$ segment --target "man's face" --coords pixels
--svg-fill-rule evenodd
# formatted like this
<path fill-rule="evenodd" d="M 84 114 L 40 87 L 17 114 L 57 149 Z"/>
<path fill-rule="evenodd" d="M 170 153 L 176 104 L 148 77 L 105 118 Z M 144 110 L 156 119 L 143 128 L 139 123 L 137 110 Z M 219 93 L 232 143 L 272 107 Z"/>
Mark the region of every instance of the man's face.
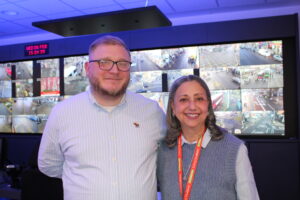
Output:
<path fill-rule="evenodd" d="M 99 96 L 106 95 L 104 96 L 118 97 L 124 94 L 128 85 L 130 78 L 130 71 L 124 72 L 118 70 L 115 64 L 112 69 L 108 71 L 101 70 L 97 62 L 92 62 L 90 63 L 86 63 L 86 70 L 93 92 L 97 93 Z M 100 59 L 116 61 L 130 61 L 130 56 L 124 47 L 117 45 L 105 45 L 105 44 L 97 47 L 90 55 L 90 60 L 98 60 Z"/>

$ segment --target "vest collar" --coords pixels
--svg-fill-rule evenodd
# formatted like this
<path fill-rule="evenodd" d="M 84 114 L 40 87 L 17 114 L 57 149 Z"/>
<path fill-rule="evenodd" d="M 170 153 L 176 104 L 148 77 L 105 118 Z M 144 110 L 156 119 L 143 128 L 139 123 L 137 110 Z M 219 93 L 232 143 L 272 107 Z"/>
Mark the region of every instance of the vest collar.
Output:
<path fill-rule="evenodd" d="M 204 135 L 204 137 L 202 143 L 202 148 L 206 148 L 206 147 L 211 139 L 211 135 L 209 129 L 206 129 L 206 131 Z M 184 137 L 182 133 L 182 145 L 187 144 L 195 144 L 198 142 L 196 141 L 192 142 L 188 142 Z"/>

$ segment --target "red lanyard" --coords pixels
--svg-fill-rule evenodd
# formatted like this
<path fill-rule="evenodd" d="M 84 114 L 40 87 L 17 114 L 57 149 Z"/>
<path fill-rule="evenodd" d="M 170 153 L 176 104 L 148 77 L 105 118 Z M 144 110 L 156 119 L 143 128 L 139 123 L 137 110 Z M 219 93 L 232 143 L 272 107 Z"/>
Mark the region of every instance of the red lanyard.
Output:
<path fill-rule="evenodd" d="M 178 176 L 179 188 L 181 197 L 183 197 L 183 200 L 188 200 L 190 196 L 194 179 L 196 173 L 198 161 L 200 157 L 201 152 L 201 148 L 203 139 L 206 129 L 206 127 L 197 142 L 197 144 L 195 148 L 194 153 L 192 160 L 191 167 L 189 174 L 188 179 L 184 193 L 183 195 L 183 183 L 182 179 L 183 173 L 182 154 L 182 137 L 181 139 L 182 133 L 178 136 Z"/>

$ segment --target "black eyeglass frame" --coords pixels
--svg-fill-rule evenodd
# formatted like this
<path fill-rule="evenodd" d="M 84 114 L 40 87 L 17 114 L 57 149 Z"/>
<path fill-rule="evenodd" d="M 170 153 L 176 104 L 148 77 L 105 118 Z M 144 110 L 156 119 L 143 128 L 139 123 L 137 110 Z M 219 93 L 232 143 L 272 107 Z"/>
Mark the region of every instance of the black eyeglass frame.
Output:
<path fill-rule="evenodd" d="M 130 70 L 132 62 L 128 61 L 116 61 L 101 59 L 97 60 L 89 60 L 89 63 L 94 62 L 98 63 L 99 68 L 102 70 L 106 71 L 110 71 L 113 67 L 115 65 L 116 65 L 118 70 L 124 72 L 126 72 Z M 101 67 L 101 62 L 104 62 L 102 61 L 107 62 L 111 62 L 112 64 L 110 68 L 109 69 L 105 69 Z M 127 70 L 121 70 L 118 64 L 119 63 L 129 63 L 129 66 Z"/>

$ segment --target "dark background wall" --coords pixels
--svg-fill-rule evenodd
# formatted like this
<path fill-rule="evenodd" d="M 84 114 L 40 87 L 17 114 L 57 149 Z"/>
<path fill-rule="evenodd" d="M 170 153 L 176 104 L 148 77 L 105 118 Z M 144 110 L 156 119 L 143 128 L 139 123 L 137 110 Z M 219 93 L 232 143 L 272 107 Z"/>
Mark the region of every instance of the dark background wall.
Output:
<path fill-rule="evenodd" d="M 298 95 L 300 94 L 297 79 L 299 77 L 299 49 L 298 26 L 297 15 L 289 15 L 267 18 L 231 21 L 225 22 L 200 24 L 150 29 L 144 30 L 119 32 L 111 34 L 121 37 L 129 46 L 131 50 L 161 47 L 168 47 L 184 45 L 223 43 L 245 41 L 271 39 L 287 39 L 292 46 L 287 55 L 290 63 L 293 69 L 289 74 L 285 74 L 285 96 L 291 95 L 285 99 L 285 109 L 288 115 L 288 120 L 286 129 L 288 136 L 284 138 L 242 138 L 247 144 L 257 185 L 261 199 L 300 199 L 300 176 L 299 172 L 300 168 L 300 148 L 298 124 L 299 124 L 299 109 L 297 105 L 299 101 Z M 86 54 L 89 44 L 100 35 L 91 35 L 86 36 L 47 41 L 50 46 L 49 55 L 26 57 L 24 55 L 24 44 L 5 46 L 0 47 L 0 62 L 63 56 Z M 19 164 L 23 166 L 27 166 L 30 155 L 40 140 L 41 135 L 0 134 L 0 137 L 4 139 L 3 144 L 2 163 L 12 163 Z"/>

